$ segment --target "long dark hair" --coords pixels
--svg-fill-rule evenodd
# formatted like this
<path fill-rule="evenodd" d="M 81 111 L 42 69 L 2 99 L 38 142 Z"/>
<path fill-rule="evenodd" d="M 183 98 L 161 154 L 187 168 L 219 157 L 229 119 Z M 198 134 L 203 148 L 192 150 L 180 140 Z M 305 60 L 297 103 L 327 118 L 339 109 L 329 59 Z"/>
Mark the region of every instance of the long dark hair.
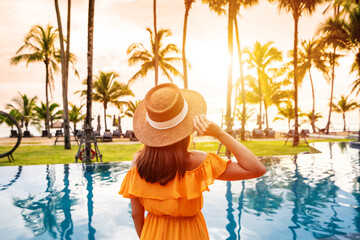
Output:
<path fill-rule="evenodd" d="M 180 178 L 184 176 L 185 172 L 187 169 L 189 161 L 189 151 L 190 135 L 188 137 L 174 144 L 168 146 L 162 147 L 152 147 L 145 145 L 139 154 L 136 164 L 139 175 L 148 182 L 153 183 L 158 182 L 162 185 L 165 185 L 168 181 L 173 180 L 177 172 Z"/>

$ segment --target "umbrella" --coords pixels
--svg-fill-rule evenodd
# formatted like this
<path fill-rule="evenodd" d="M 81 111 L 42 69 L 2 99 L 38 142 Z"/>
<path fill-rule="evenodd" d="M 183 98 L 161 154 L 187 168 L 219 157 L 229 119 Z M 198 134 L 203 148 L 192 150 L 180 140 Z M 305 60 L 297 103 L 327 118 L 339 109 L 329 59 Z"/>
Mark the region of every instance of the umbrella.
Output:
<path fill-rule="evenodd" d="M 121 122 L 121 118 L 122 117 L 118 116 L 118 129 L 120 133 L 121 135 L 122 133 Z"/>
<path fill-rule="evenodd" d="M 98 115 L 97 120 L 97 132 L 100 132 L 101 128 L 100 121 L 100 115 Z"/>
<path fill-rule="evenodd" d="M 116 118 L 114 113 L 113 118 L 113 127 L 116 127 L 117 126 L 116 122 Z"/>

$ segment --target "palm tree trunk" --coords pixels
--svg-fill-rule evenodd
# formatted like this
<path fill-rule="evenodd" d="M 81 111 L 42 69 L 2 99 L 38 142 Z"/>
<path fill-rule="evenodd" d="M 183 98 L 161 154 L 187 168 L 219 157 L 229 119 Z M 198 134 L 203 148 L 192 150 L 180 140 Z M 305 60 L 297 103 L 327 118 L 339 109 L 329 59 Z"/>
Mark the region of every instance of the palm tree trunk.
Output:
<path fill-rule="evenodd" d="M 239 34 L 237 21 L 237 17 L 235 17 L 234 20 L 236 35 L 236 37 L 238 52 L 239 61 L 240 73 L 241 92 L 243 103 L 242 115 L 241 118 L 242 118 L 241 123 L 242 121 L 240 136 L 240 138 L 243 142 L 245 139 L 245 131 L 246 111 L 246 103 L 245 86 L 245 82 L 243 74 L 242 52 L 241 50 Z"/>
<path fill-rule="evenodd" d="M 312 129 L 314 133 L 316 132 L 315 125 L 315 97 L 314 86 L 311 73 L 310 66 L 309 71 L 309 73 L 310 81 L 312 89 L 312 93 L 313 103 L 312 110 L 311 123 Z"/>
<path fill-rule="evenodd" d="M 59 9 L 58 0 L 55 0 L 56 17 L 57 17 L 58 28 L 60 41 L 60 51 L 61 63 L 62 85 L 63 107 L 63 115 L 64 139 L 64 148 L 67 149 L 71 149 L 70 139 L 69 132 L 68 111 L 67 92 L 67 63 L 66 65 L 67 56 L 65 55 L 64 44 L 64 38 L 62 29 L 62 25 L 60 13 Z M 68 21 L 69 19 L 69 11 L 68 13 Z M 69 43 L 66 44 L 69 45 Z M 67 118 L 67 123 L 66 121 Z"/>
<path fill-rule="evenodd" d="M 234 5 L 234 0 L 230 0 L 229 2 L 228 21 L 228 52 L 230 60 L 228 65 L 227 84 L 227 92 L 226 113 L 226 123 L 227 127 L 226 131 L 231 134 L 232 133 L 232 129 L 231 108 L 231 101 L 232 87 L 233 57 L 233 30 L 234 18 L 235 12 L 233 11 Z M 231 155 L 230 151 L 226 148 L 226 156 L 230 159 Z"/>
<path fill-rule="evenodd" d="M 156 12 L 156 0 L 153 0 L 153 5 L 154 23 L 154 36 L 155 42 L 154 40 L 155 47 L 154 45 L 155 57 L 155 61 L 154 65 L 155 73 L 155 86 L 158 85 L 158 70 L 159 60 L 158 43 L 158 35 L 157 28 L 156 17 L 157 19 Z"/>
<path fill-rule="evenodd" d="M 46 82 L 45 86 L 46 92 L 45 90 L 46 100 L 46 112 L 45 127 L 46 131 L 47 129 L 48 138 L 50 138 L 51 137 L 50 132 L 49 122 L 50 122 L 49 105 L 48 95 L 49 81 L 49 61 L 47 60 L 45 60 L 46 74 Z"/>
<path fill-rule="evenodd" d="M 262 129 L 262 97 L 263 99 L 262 94 L 262 90 L 261 77 L 261 73 L 259 67 L 257 70 L 258 78 L 259 94 L 260 99 L 259 100 L 259 113 L 260 117 L 259 118 L 259 129 Z"/>
<path fill-rule="evenodd" d="M 268 119 L 267 105 L 264 99 L 264 107 L 265 111 L 266 125 L 267 130 L 269 128 Z"/>
<path fill-rule="evenodd" d="M 345 133 L 346 129 L 346 122 L 345 113 L 342 114 L 344 125 L 343 130 Z"/>
<path fill-rule="evenodd" d="M 85 128 L 85 141 L 86 139 L 85 148 L 85 159 L 86 163 L 91 161 L 91 151 L 92 129 L 93 131 L 92 124 L 92 89 L 93 85 L 92 81 L 93 59 L 93 41 L 94 19 L 94 10 L 95 0 L 89 0 L 88 24 L 88 41 L 87 64 L 87 98 L 86 107 L 87 113 L 86 111 Z"/>
<path fill-rule="evenodd" d="M 294 129 L 293 146 L 297 146 L 299 143 L 298 121 L 298 79 L 297 64 L 298 40 L 298 24 L 299 16 L 294 16 L 294 63 L 293 61 L 294 67 L 294 95 L 295 109 L 294 107 L 295 113 L 295 125 Z"/>
<path fill-rule="evenodd" d="M 189 11 L 191 7 L 193 0 L 185 0 L 185 12 L 184 19 L 183 34 L 182 53 L 183 72 L 183 74 L 184 88 L 187 89 L 188 87 L 187 68 L 187 64 L 185 50 L 186 41 L 187 27 L 187 23 L 188 19 Z"/>
<path fill-rule="evenodd" d="M 105 131 L 108 130 L 107 128 L 106 113 L 107 105 L 104 101 L 103 108 L 104 106 L 104 117 Z"/>
<path fill-rule="evenodd" d="M 331 92 L 330 101 L 329 110 L 328 121 L 326 125 L 326 134 L 329 134 L 329 129 L 331 122 L 331 117 L 333 101 L 333 90 L 334 86 L 335 72 L 335 61 L 336 53 L 336 49 L 334 46 L 332 57 L 332 67 L 331 84 Z"/>
<path fill-rule="evenodd" d="M 67 23 L 67 35 L 66 46 L 65 73 L 64 85 L 65 85 L 63 89 L 63 111 L 64 131 L 64 142 L 65 140 L 64 147 L 66 149 L 71 149 L 70 134 L 70 126 L 68 105 L 68 76 L 69 68 L 70 48 L 70 35 L 71 15 L 71 0 L 68 0 L 68 4 Z"/>

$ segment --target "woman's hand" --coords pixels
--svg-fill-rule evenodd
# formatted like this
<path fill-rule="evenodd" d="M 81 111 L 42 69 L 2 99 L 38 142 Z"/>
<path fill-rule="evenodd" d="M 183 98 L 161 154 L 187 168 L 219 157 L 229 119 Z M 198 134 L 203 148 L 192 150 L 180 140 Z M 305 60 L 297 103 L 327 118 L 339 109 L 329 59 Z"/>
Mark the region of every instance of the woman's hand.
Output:
<path fill-rule="evenodd" d="M 203 135 L 212 136 L 217 138 L 223 133 L 225 133 L 226 132 L 215 123 L 209 120 L 203 115 L 199 115 L 194 118 L 194 128 L 198 134 L 199 135 Z"/>

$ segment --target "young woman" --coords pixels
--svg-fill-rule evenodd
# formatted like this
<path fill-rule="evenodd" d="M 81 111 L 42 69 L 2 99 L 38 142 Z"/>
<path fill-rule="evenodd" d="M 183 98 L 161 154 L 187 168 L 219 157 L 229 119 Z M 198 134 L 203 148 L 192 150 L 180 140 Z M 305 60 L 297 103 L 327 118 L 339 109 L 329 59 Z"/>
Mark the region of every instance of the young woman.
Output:
<path fill-rule="evenodd" d="M 180 90 L 175 84 L 162 84 L 153 88 L 147 93 L 145 98 L 138 106 L 135 112 L 133 123 L 135 136 L 144 144 L 144 148 L 135 155 L 129 171 L 123 180 L 119 194 L 131 200 L 132 215 L 136 231 L 140 239 L 152 240 L 163 239 L 180 239 L 193 240 L 209 239 L 208 233 L 205 221 L 201 211 L 203 204 L 202 191 L 209 190 L 208 186 L 216 179 L 228 181 L 239 180 L 260 177 L 267 171 L 261 162 L 244 146 L 228 134 L 216 124 L 210 121 L 205 117 L 206 105 L 204 98 L 197 92 L 190 90 Z M 225 160 L 214 154 L 197 151 L 189 151 L 190 136 L 195 131 L 200 135 L 205 135 L 214 137 L 227 147 L 236 158 L 236 162 Z M 147 215 L 145 219 L 145 211 L 147 211 Z"/>

